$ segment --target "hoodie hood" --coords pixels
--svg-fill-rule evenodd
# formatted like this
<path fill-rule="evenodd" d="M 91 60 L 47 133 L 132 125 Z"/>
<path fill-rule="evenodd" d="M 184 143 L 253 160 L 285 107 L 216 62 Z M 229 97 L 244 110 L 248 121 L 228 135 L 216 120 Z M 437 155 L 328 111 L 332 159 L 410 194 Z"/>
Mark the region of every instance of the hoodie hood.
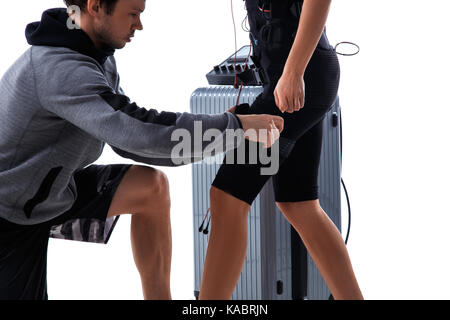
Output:
<path fill-rule="evenodd" d="M 61 47 L 65 47 L 73 50 L 93 58 L 103 65 L 109 56 L 113 55 L 115 50 L 111 48 L 105 48 L 101 50 L 95 47 L 94 44 L 88 35 L 81 29 L 68 29 L 67 22 L 69 18 L 66 8 L 53 8 L 45 11 L 42 15 L 41 21 L 28 24 L 26 28 L 25 33 L 29 45 Z"/>

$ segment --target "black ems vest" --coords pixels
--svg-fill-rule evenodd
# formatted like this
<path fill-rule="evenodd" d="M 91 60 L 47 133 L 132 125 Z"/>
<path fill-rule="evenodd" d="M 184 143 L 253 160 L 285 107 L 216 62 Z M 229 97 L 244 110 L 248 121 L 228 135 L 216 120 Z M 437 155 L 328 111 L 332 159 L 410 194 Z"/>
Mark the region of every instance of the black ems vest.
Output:
<path fill-rule="evenodd" d="M 246 0 L 246 5 L 250 30 L 250 37 L 253 47 L 253 60 L 265 71 L 267 79 L 271 82 L 275 82 L 281 75 L 286 61 L 295 38 L 298 27 L 303 1 L 304 0 Z M 324 31 L 318 45 L 323 48 L 328 49 L 332 48 L 329 44 Z"/>
<path fill-rule="evenodd" d="M 297 28 L 298 28 L 299 17 L 301 10 L 302 1 L 292 0 L 246 0 L 246 5 L 250 27 L 251 39 L 255 48 L 269 52 L 278 51 L 289 51 L 295 38 Z"/>

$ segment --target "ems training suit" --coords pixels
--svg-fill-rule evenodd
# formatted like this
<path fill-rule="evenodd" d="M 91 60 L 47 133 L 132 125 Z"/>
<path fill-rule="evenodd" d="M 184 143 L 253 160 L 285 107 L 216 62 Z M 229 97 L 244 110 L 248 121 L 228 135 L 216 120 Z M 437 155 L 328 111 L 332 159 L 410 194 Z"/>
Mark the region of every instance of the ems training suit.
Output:
<path fill-rule="evenodd" d="M 305 88 L 305 104 L 303 108 L 293 113 L 282 113 L 276 105 L 273 93 L 282 73 L 297 31 L 302 1 L 288 0 L 246 0 L 250 30 L 250 37 L 253 47 L 253 60 L 263 69 L 266 80 L 263 93 L 259 95 L 250 107 L 243 105 L 237 106 L 236 113 L 261 114 L 270 114 L 280 116 L 284 119 L 284 129 L 279 140 L 280 166 L 278 173 L 273 176 L 273 184 L 276 202 L 295 202 L 318 199 L 318 171 L 322 142 L 322 129 L 323 119 L 334 103 L 337 95 L 340 73 L 339 63 L 335 52 L 329 43 L 324 31 L 304 74 Z M 248 161 L 244 164 L 222 164 L 212 185 L 251 205 L 270 176 L 261 174 L 261 168 L 271 165 L 263 165 L 259 159 L 255 165 Z M 249 159 L 248 150 L 256 150 L 249 145 L 254 143 L 246 140 L 246 159 Z M 232 150 L 235 154 L 233 159 L 238 159 L 237 150 Z"/>
<path fill-rule="evenodd" d="M 202 121 L 202 133 L 209 129 L 219 129 L 223 136 L 222 141 L 205 142 L 192 152 L 179 157 L 186 162 L 200 160 L 206 147 L 214 150 L 217 143 L 227 150 L 236 147 L 235 142 L 226 140 L 226 129 L 242 129 L 241 125 L 236 115 L 228 112 L 220 115 L 195 115 L 188 113 L 159 112 L 142 108 L 131 102 L 121 89 L 112 49 L 97 50 L 88 35 L 80 29 L 68 29 L 68 17 L 65 7 L 44 11 L 41 21 L 29 24 L 26 29 L 27 42 L 32 45 L 6 72 L 0 82 L 0 299 L 46 299 L 46 256 L 49 236 L 59 238 L 93 242 L 106 243 L 117 219 L 107 219 L 107 214 L 113 195 L 130 165 L 89 165 L 99 159 L 106 142 L 121 156 L 152 165 L 174 166 L 171 150 L 181 141 L 171 141 L 171 136 L 175 129 L 185 129 L 194 136 L 194 121 Z"/>

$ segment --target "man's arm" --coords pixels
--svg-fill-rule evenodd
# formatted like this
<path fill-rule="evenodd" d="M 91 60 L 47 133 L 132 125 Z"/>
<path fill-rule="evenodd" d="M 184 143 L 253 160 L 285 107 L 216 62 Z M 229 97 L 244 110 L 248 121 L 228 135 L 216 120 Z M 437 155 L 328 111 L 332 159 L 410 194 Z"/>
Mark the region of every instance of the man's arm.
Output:
<path fill-rule="evenodd" d="M 37 94 L 43 108 L 70 122 L 98 139 L 107 143 L 114 147 L 123 151 L 140 157 L 149 158 L 170 159 L 173 147 L 180 141 L 171 141 L 172 133 L 178 129 L 183 129 L 194 137 L 194 121 L 201 121 L 200 137 L 209 129 L 218 129 L 225 141 L 225 134 L 227 129 L 237 129 L 241 127 L 237 117 L 229 112 L 217 115 L 198 115 L 187 113 L 160 112 L 139 107 L 123 94 L 116 94 L 106 81 L 101 71 L 91 58 L 78 55 L 62 55 L 56 58 L 51 71 L 46 67 L 34 65 Z M 211 142 L 201 142 L 201 146 L 189 154 L 183 155 L 188 158 L 202 158 L 202 152 L 206 147 L 213 148 L 219 143 L 223 143 L 217 139 Z M 236 143 L 227 140 L 224 147 L 228 150 L 234 148 Z"/>
<path fill-rule="evenodd" d="M 195 162 L 195 159 L 190 159 L 190 161 L 187 160 L 189 159 L 183 159 L 185 160 L 181 163 L 174 163 L 171 158 L 155 158 L 139 156 L 133 153 L 128 152 L 116 147 L 112 146 L 111 145 L 112 150 L 119 155 L 124 158 L 130 159 L 136 161 L 136 162 L 145 163 L 150 165 L 163 166 L 177 166 L 189 163 L 190 162 Z M 125 95 L 125 93 L 121 86 L 119 86 L 118 90 L 118 94 Z"/>

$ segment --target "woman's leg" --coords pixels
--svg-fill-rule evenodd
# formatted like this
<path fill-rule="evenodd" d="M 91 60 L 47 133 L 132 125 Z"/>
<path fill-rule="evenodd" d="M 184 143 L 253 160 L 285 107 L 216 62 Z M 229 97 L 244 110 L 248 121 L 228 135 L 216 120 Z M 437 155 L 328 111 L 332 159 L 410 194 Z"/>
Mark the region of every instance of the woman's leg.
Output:
<path fill-rule="evenodd" d="M 211 189 L 211 230 L 200 290 L 199 299 L 230 299 L 237 282 L 245 260 L 247 244 L 247 216 L 251 204 L 269 178 L 261 174 L 262 165 L 258 160 L 258 164 L 232 165 L 224 164 L 220 167 Z M 265 99 L 261 94 L 254 102 L 247 112 L 251 114 L 269 114 L 282 116 L 284 120 L 284 129 L 281 134 L 279 159 L 280 169 L 284 168 L 282 163 L 290 159 L 295 162 L 295 157 L 291 157 L 290 153 L 294 149 L 302 152 L 306 151 L 295 147 L 300 138 L 313 127 L 319 128 L 319 124 L 335 100 L 338 85 L 339 69 L 335 53 L 327 53 L 326 57 L 322 55 L 317 55 L 311 60 L 313 65 L 318 65 L 327 71 L 323 77 L 318 77 L 311 70 L 305 74 L 307 100 L 304 108 L 292 114 L 280 112 L 276 106 L 273 99 Z M 294 191 L 301 196 L 303 192 L 297 185 L 288 184 L 289 194 Z M 292 173 L 289 169 L 284 171 L 289 178 L 288 183 L 292 178 Z M 283 185 L 284 179 L 277 179 L 277 185 Z M 280 192 L 285 193 L 283 188 L 276 188 Z M 248 160 L 248 153 L 251 148 L 246 148 Z M 318 167 L 318 160 L 313 164 Z M 232 159 L 237 159 L 236 154 Z M 307 157 L 312 158 L 309 153 Z M 280 198 L 279 193 L 276 198 Z"/>
<path fill-rule="evenodd" d="M 200 300 L 221 300 L 230 299 L 237 283 L 243 266 L 245 261 L 247 246 L 247 219 L 250 205 L 218 189 L 213 186 L 210 191 L 211 207 L 211 231 L 204 266 L 199 297 Z"/>
<path fill-rule="evenodd" d="M 345 244 L 338 230 L 330 219 L 321 207 L 318 200 L 310 200 L 312 201 L 292 202 L 277 202 L 278 206 L 288 220 L 298 233 L 335 299 L 363 299 L 363 297 L 355 276 Z"/>
<path fill-rule="evenodd" d="M 205 260 L 199 299 L 230 299 L 238 280 L 246 257 L 247 239 L 247 228 L 248 214 L 251 204 L 270 177 L 260 173 L 263 166 L 258 160 L 258 164 L 222 164 L 212 185 L 210 196 L 211 218 L 211 229 L 207 252 Z M 317 108 L 305 108 L 290 117 L 297 117 L 296 132 L 303 134 L 318 123 L 323 117 L 325 110 Z M 259 99 L 252 106 L 252 108 L 264 110 L 273 107 L 272 102 Z M 249 159 L 249 151 L 254 149 L 246 140 L 246 159 Z M 279 162 L 282 169 L 284 161 L 290 160 L 285 158 L 286 154 L 280 154 Z M 279 150 L 288 150 L 285 145 Z M 237 153 L 231 159 L 238 159 Z M 238 152 L 234 150 L 229 152 Z"/>

